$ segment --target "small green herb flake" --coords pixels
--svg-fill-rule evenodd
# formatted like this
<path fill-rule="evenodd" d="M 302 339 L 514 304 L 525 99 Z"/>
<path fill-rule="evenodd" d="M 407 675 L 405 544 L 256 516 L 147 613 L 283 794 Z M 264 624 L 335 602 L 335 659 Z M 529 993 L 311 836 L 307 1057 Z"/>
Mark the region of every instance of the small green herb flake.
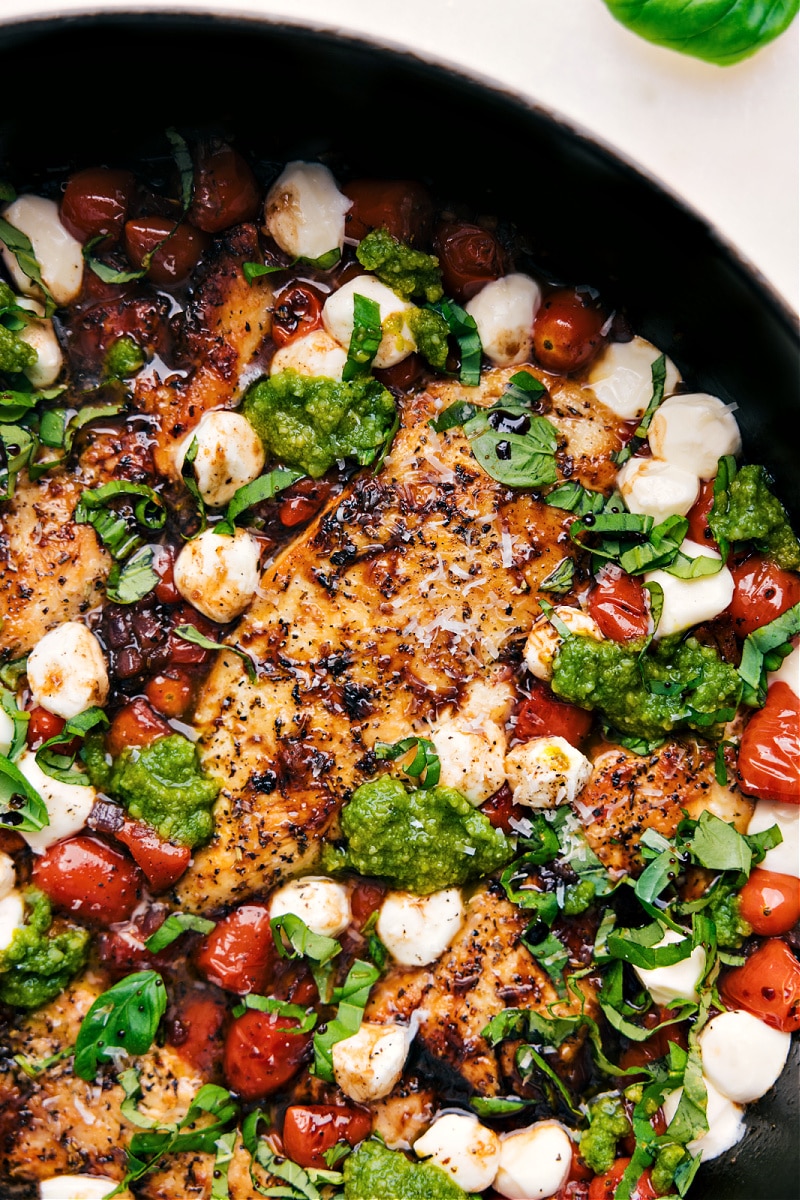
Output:
<path fill-rule="evenodd" d="M 377 302 L 356 292 L 353 298 L 353 328 L 349 345 L 347 358 L 342 375 L 343 380 L 349 381 L 369 374 L 372 363 L 378 351 L 383 336 L 381 322 L 380 306 Z"/>
<path fill-rule="evenodd" d="M 452 335 L 458 343 L 461 363 L 459 381 L 466 386 L 477 386 L 480 382 L 482 350 L 481 341 L 475 321 L 467 312 L 453 301 L 445 298 L 430 307 L 444 318 Z"/>
<path fill-rule="evenodd" d="M 415 752 L 411 762 L 403 768 L 405 774 L 418 780 L 420 788 L 427 789 L 435 787 L 440 780 L 441 766 L 433 741 L 421 737 L 411 736 L 393 744 L 377 742 L 374 748 L 375 757 L 382 761 L 393 761 Z"/>

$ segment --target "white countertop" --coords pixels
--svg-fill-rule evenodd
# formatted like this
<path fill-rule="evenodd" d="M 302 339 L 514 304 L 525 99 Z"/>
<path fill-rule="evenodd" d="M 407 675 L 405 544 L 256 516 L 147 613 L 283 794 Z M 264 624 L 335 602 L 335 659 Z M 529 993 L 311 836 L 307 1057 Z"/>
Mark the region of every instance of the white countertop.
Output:
<path fill-rule="evenodd" d="M 656 177 L 706 217 L 796 310 L 800 303 L 800 23 L 748 61 L 723 69 L 653 46 L 630 33 L 612 19 L 601 0 L 279 0 L 184 0 L 94 4 L 72 0 L 0 0 L 0 20 L 121 8 L 213 11 L 251 16 L 263 15 L 376 37 L 500 82 L 576 123 Z"/>

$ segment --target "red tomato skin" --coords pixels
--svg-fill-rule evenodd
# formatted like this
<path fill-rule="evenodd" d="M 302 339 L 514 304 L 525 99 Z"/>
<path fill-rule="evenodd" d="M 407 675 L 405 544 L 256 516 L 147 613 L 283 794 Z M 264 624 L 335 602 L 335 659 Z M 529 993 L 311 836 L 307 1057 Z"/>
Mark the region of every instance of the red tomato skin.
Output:
<path fill-rule="evenodd" d="M 800 964 L 784 941 L 778 938 L 769 938 L 747 960 L 743 966 L 731 969 L 724 975 L 720 988 L 721 997 L 729 1008 L 746 1010 L 776 1029 L 792 1033 L 800 1029 Z"/>
<path fill-rule="evenodd" d="M 225 1004 L 207 995 L 189 995 L 181 1003 L 172 1021 L 168 1042 L 184 1060 L 207 1077 L 214 1075 L 221 1065 L 222 1055 L 222 1032 L 227 1020 L 227 1010 Z"/>
<path fill-rule="evenodd" d="M 156 598 L 163 604 L 174 604 L 181 602 L 181 595 L 174 582 L 174 566 L 177 554 L 172 546 L 158 546 L 155 551 L 153 562 L 153 568 L 159 576 L 159 581 L 154 590 Z"/>
<path fill-rule="evenodd" d="M 660 1030 L 643 1042 L 632 1042 L 622 1053 L 619 1060 L 620 1066 L 626 1069 L 636 1066 L 646 1066 L 652 1062 L 668 1055 L 670 1042 L 687 1049 L 687 1025 L 680 1023 Z M 671 1018 L 674 1012 L 660 1006 L 645 1015 L 642 1022 L 644 1028 L 654 1028 Z"/>
<path fill-rule="evenodd" d="M 169 736 L 173 731 L 164 719 L 154 712 L 146 700 L 139 698 L 126 705 L 118 712 L 112 721 L 106 737 L 106 748 L 112 756 L 117 757 L 127 747 L 142 747 L 147 746 L 160 737 Z"/>
<path fill-rule="evenodd" d="M 743 792 L 756 797 L 800 804 L 800 700 L 787 683 L 779 681 L 769 687 L 765 706 L 753 714 L 744 730 L 738 754 L 737 776 Z"/>
<path fill-rule="evenodd" d="M 135 187 L 135 178 L 130 171 L 102 168 L 88 168 L 70 177 L 62 198 L 60 208 L 60 220 L 69 233 L 83 244 L 94 238 L 103 236 L 103 247 L 116 244 L 122 235 L 126 218 Z"/>
<path fill-rule="evenodd" d="M 65 719 L 51 713 L 39 705 L 31 709 L 26 732 L 26 743 L 31 748 L 37 748 L 45 741 L 61 733 L 66 724 Z"/>
<path fill-rule="evenodd" d="M 200 152 L 196 163 L 193 200 L 188 216 L 193 225 L 206 233 L 215 234 L 234 225 L 255 218 L 259 208 L 260 196 L 257 181 L 245 159 L 230 146 L 224 145 L 213 150 Z"/>
<path fill-rule="evenodd" d="M 323 480 L 301 479 L 287 489 L 278 511 L 279 520 L 284 527 L 293 528 L 313 518 L 328 500 L 331 490 L 330 485 Z"/>
<path fill-rule="evenodd" d="M 159 286 L 178 285 L 186 280 L 211 242 L 208 235 L 184 221 L 175 229 L 175 223 L 164 217 L 152 216 L 127 221 L 124 228 L 124 242 L 126 253 L 134 267 L 141 268 L 146 254 L 155 251 L 147 271 L 148 278 Z M 160 249 L 154 249 L 163 241 Z"/>
<path fill-rule="evenodd" d="M 72 914 L 91 924 L 105 927 L 127 919 L 140 901 L 145 880 L 136 865 L 122 853 L 97 838 L 86 836 L 77 836 L 62 841 L 49 848 L 33 865 L 32 882 L 48 896 L 56 907 Z"/>
<path fill-rule="evenodd" d="M 516 714 L 515 735 L 525 741 L 536 737 L 561 736 L 579 749 L 592 728 L 592 713 L 556 697 L 545 683 L 533 678 L 530 682 L 531 696 L 522 702 Z"/>
<path fill-rule="evenodd" d="M 146 877 L 151 891 L 158 893 L 170 887 L 185 873 L 191 861 L 191 848 L 161 839 L 154 828 L 141 821 L 126 819 L 113 836 L 127 847 L 132 857 Z"/>
<path fill-rule="evenodd" d="M 547 370 L 559 373 L 571 373 L 588 364 L 607 339 L 601 332 L 608 316 L 589 291 L 572 288 L 563 288 L 555 291 L 545 298 L 535 316 L 533 326 L 533 344 L 536 360 Z"/>
<path fill-rule="evenodd" d="M 194 689 L 193 681 L 188 673 L 176 667 L 172 667 L 166 672 L 152 677 L 145 686 L 145 694 L 152 707 L 165 718 L 179 718 L 184 715 L 192 700 Z"/>
<path fill-rule="evenodd" d="M 418 245 L 426 241 L 430 234 L 433 212 L 433 202 L 427 189 L 417 181 L 401 180 L 358 179 L 349 182 L 343 189 L 344 194 L 352 200 L 352 205 L 345 218 L 345 231 L 348 238 L 360 241 L 373 229 L 384 228 L 398 240 Z"/>
<path fill-rule="evenodd" d="M 288 1158 L 306 1168 L 327 1169 L 324 1153 L 339 1142 L 344 1141 L 354 1147 L 371 1135 L 372 1129 L 372 1117 L 368 1110 L 348 1105 L 293 1105 L 286 1110 L 282 1137 L 283 1147 Z"/>
<path fill-rule="evenodd" d="M 270 926 L 269 909 L 266 905 L 246 904 L 230 912 L 200 944 L 195 956 L 195 964 L 202 976 L 224 989 L 240 994 L 265 991 L 278 961 L 278 956 Z"/>
<path fill-rule="evenodd" d="M 736 632 L 742 639 L 754 632 L 763 625 L 767 624 L 800 601 L 800 575 L 794 572 L 783 570 L 764 555 L 752 555 L 744 561 L 731 567 L 734 583 L 734 594 L 728 610 L 733 619 Z"/>
<path fill-rule="evenodd" d="M 173 632 L 170 633 L 168 642 L 171 666 L 201 665 L 207 663 L 214 652 L 187 641 Z M 193 624 L 204 636 L 216 641 L 221 637 L 219 628 L 190 605 L 183 604 L 171 613 L 170 618 L 174 627 L 186 624 Z"/>
<path fill-rule="evenodd" d="M 702 482 L 697 500 L 686 516 L 689 523 L 688 537 L 699 544 L 717 550 L 718 546 L 708 525 L 708 515 L 713 507 L 714 497 L 714 479 Z"/>
<path fill-rule="evenodd" d="M 639 580 L 626 574 L 617 568 L 609 568 L 602 575 L 590 592 L 588 600 L 589 612 L 606 638 L 621 642 L 645 636 L 651 627 L 645 589 Z"/>
<path fill-rule="evenodd" d="M 226 1035 L 223 1063 L 225 1077 L 229 1087 L 245 1101 L 262 1099 L 280 1090 L 291 1080 L 301 1065 L 311 1042 L 311 1035 L 294 1032 L 299 1023 L 295 1018 L 249 1010 L 240 1017 L 233 1020 Z"/>
<path fill-rule="evenodd" d="M 485 284 L 501 277 L 506 272 L 506 256 L 500 244 L 493 234 L 479 226 L 460 222 L 446 222 L 438 227 L 434 241 L 434 250 L 439 259 L 446 294 L 461 302 L 467 301 L 476 295 Z"/>
<path fill-rule="evenodd" d="M 595 1176 L 589 1187 L 588 1200 L 612 1200 L 617 1187 L 630 1161 L 630 1158 L 619 1158 L 615 1162 L 610 1171 L 601 1176 Z M 658 1194 L 652 1186 L 650 1169 L 646 1169 L 642 1174 L 632 1190 L 631 1200 L 656 1200 Z"/>
<path fill-rule="evenodd" d="M 276 346 L 282 348 L 297 338 L 304 336 L 322 327 L 322 309 L 325 298 L 315 288 L 306 284 L 294 284 L 282 291 L 275 299 L 272 316 L 271 336 Z"/>
<path fill-rule="evenodd" d="M 505 784 L 491 797 L 481 805 L 480 810 L 493 826 L 502 830 L 506 835 L 511 836 L 514 832 L 514 821 L 518 822 L 526 816 L 526 809 L 522 806 L 514 804 L 511 789 Z"/>
<path fill-rule="evenodd" d="M 350 899 L 353 922 L 357 929 L 361 930 L 375 911 L 379 909 L 387 890 L 385 885 L 377 881 L 368 879 L 359 879 L 353 889 Z"/>
<path fill-rule="evenodd" d="M 800 880 L 792 876 L 756 867 L 753 871 L 740 893 L 740 914 L 756 933 L 763 936 L 775 936 L 788 932 L 800 921 Z"/>

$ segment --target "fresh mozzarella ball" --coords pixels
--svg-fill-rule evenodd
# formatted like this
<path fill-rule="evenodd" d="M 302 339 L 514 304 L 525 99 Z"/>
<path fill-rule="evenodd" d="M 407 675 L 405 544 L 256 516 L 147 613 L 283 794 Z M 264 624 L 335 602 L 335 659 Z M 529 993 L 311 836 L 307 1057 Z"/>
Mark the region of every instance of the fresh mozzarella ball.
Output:
<path fill-rule="evenodd" d="M 440 784 L 456 789 L 477 808 L 487 800 L 503 785 L 506 779 L 504 761 L 506 741 L 505 731 L 492 721 L 485 721 L 480 731 L 470 732 L 463 729 L 460 722 L 452 719 L 443 721 L 432 732 L 432 737 L 441 766 Z"/>
<path fill-rule="evenodd" d="M 480 727 L 487 721 L 503 726 L 509 718 L 514 706 L 516 695 L 514 687 L 508 681 L 496 681 L 490 682 L 479 680 L 469 685 L 458 709 L 459 719 L 465 727 L 470 727 L 474 724 Z"/>
<path fill-rule="evenodd" d="M 542 615 L 534 623 L 525 645 L 524 658 L 528 670 L 539 679 L 549 681 L 553 674 L 553 660 L 562 642 L 561 636 L 546 616 Z M 555 607 L 555 614 L 568 628 L 570 632 L 603 640 L 603 636 L 598 626 L 592 617 L 578 609 L 564 605 L 559 605 Z"/>
<path fill-rule="evenodd" d="M 782 662 L 779 668 L 775 671 L 768 673 L 768 685 L 778 682 L 785 682 L 796 695 L 800 697 L 800 645 L 795 644 L 793 650 Z"/>
<path fill-rule="evenodd" d="M 16 333 L 19 338 L 34 349 L 37 355 L 36 361 L 25 373 L 34 388 L 46 388 L 53 384 L 60 374 L 63 364 L 63 354 L 51 320 L 47 319 L 38 319 L 27 324 Z M 30 297 L 17 297 L 17 305 L 36 314 L 40 318 L 44 318 L 44 307 Z"/>
<path fill-rule="evenodd" d="M 720 1094 L 711 1082 L 706 1078 L 707 1098 L 707 1118 L 709 1130 L 699 1138 L 689 1142 L 686 1148 L 693 1154 L 700 1153 L 702 1162 L 709 1161 L 726 1152 L 740 1141 L 745 1131 L 742 1108 Z M 678 1106 L 683 1089 L 679 1088 L 665 1097 L 663 1105 L 664 1115 L 668 1123 L 673 1119 Z"/>
<path fill-rule="evenodd" d="M 454 887 L 425 896 L 420 896 L 398 891 L 388 893 L 382 904 L 376 927 L 378 936 L 394 959 L 403 965 L 424 966 L 436 961 L 448 947 L 459 931 L 463 923 L 465 911 L 460 891 Z"/>
<path fill-rule="evenodd" d="M 176 473 L 181 473 L 186 455 L 193 441 L 197 439 L 197 451 L 193 467 L 199 490 L 206 504 L 212 507 L 221 507 L 228 503 L 238 489 L 256 479 L 264 468 L 265 454 L 262 443 L 250 422 L 240 413 L 224 410 L 206 412 L 197 426 L 179 446 L 176 458 Z"/>
<path fill-rule="evenodd" d="M 51 200 L 30 194 L 20 196 L 5 209 L 3 217 L 30 240 L 45 283 L 60 306 L 66 305 L 77 296 L 81 286 L 84 265 L 81 245 L 61 224 L 57 204 Z M 22 270 L 12 252 L 2 245 L 3 260 L 18 290 L 30 296 L 41 296 L 41 290 Z"/>
<path fill-rule="evenodd" d="M 34 852 L 40 855 L 51 845 L 65 837 L 78 833 L 84 826 L 96 799 L 95 789 L 89 785 L 68 784 L 55 779 L 43 772 L 36 762 L 34 753 L 26 750 L 15 764 L 44 802 L 49 814 L 49 824 L 39 831 L 27 831 L 21 834 Z"/>
<path fill-rule="evenodd" d="M 70 621 L 58 626 L 44 635 L 29 656 L 27 666 L 28 681 L 35 704 L 65 719 L 73 718 L 92 706 L 102 706 L 107 699 L 109 684 L 106 662 L 99 642 L 92 632 L 80 622 Z"/>
<path fill-rule="evenodd" d="M 390 1093 L 401 1077 L 407 1056 L 410 1040 L 408 1028 L 400 1025 L 363 1023 L 353 1036 L 334 1044 L 332 1050 L 333 1068 L 336 1083 L 347 1096 L 360 1103 L 381 1099 Z"/>
<path fill-rule="evenodd" d="M 658 583 L 663 591 L 663 607 L 655 635 L 657 639 L 681 632 L 705 621 L 712 620 L 728 607 L 733 597 L 734 583 L 732 575 L 726 565 L 715 574 L 691 579 L 680 579 L 663 570 L 656 570 L 645 575 L 645 581 Z M 687 539 L 681 544 L 681 552 L 692 559 L 702 556 L 719 560 L 720 555 L 706 547 Z"/>
<path fill-rule="evenodd" d="M 552 1196 L 564 1186 L 570 1171 L 572 1160 L 572 1142 L 564 1129 L 554 1121 L 544 1121 L 502 1137 L 501 1144 L 500 1166 L 493 1187 L 499 1194 L 512 1200 L 543 1200 Z"/>
<path fill-rule="evenodd" d="M 274 375 L 287 370 L 293 370 L 302 375 L 340 380 L 347 357 L 346 351 L 323 329 L 318 329 L 302 337 L 294 339 L 275 353 L 270 366 L 270 374 Z"/>
<path fill-rule="evenodd" d="M 255 595 L 258 587 L 260 550 L 258 541 L 243 529 L 236 529 L 234 536 L 219 535 L 208 529 L 187 543 L 182 549 L 175 563 L 174 572 L 175 584 L 182 597 L 210 619 L 223 623 L 231 621 L 245 611 Z"/>
<path fill-rule="evenodd" d="M 267 230 L 284 252 L 292 256 L 314 260 L 337 248 L 341 251 L 344 243 L 346 213 L 353 203 L 339 191 L 332 173 L 323 164 L 295 161 L 288 164 L 281 175 L 272 186 L 265 200 L 265 221 Z"/>
<path fill-rule="evenodd" d="M 713 478 L 717 472 L 718 461 L 722 456 L 738 454 L 741 449 L 741 438 L 737 422 L 729 408 L 719 399 L 706 393 L 671 396 L 661 404 L 652 418 L 648 438 L 653 455 L 705 479 Z"/>
<path fill-rule="evenodd" d="M 0 952 L 6 950 L 10 945 L 16 931 L 24 925 L 24 901 L 21 893 L 16 890 L 12 890 L 0 900 Z"/>
<path fill-rule="evenodd" d="M 0 852 L 0 898 L 4 898 L 11 892 L 15 885 L 15 867 L 13 859 L 7 854 Z"/>
<path fill-rule="evenodd" d="M 288 914 L 293 914 L 301 918 L 313 933 L 335 938 L 347 928 L 351 919 L 349 896 L 344 886 L 327 877 L 309 876 L 288 883 L 277 890 L 271 898 L 269 909 L 271 919 Z"/>
<path fill-rule="evenodd" d="M 609 343 L 594 361 L 588 375 L 588 382 L 598 399 L 623 420 L 630 420 L 643 415 L 652 397 L 652 365 L 662 352 L 640 336 L 627 343 Z M 679 372 L 671 360 L 666 359 L 665 396 L 671 395 L 680 380 Z"/>
<path fill-rule="evenodd" d="M 764 860 L 758 865 L 763 869 L 800 878 L 800 806 L 793 803 L 783 803 L 767 800 L 758 800 L 747 829 L 748 834 L 755 835 L 777 824 L 784 840 L 777 846 L 767 851 Z"/>
<path fill-rule="evenodd" d="M 593 764 L 564 737 L 537 737 L 517 746 L 505 756 L 505 769 L 515 803 L 535 808 L 554 808 L 561 804 L 573 802 L 591 777 Z"/>
<path fill-rule="evenodd" d="M 0 754 L 7 756 L 11 748 L 14 736 L 14 723 L 11 717 L 6 713 L 4 709 L 0 708 Z"/>
<path fill-rule="evenodd" d="M 414 1144 L 414 1150 L 418 1157 L 428 1159 L 452 1177 L 458 1186 L 466 1192 L 481 1192 L 492 1184 L 499 1166 L 501 1147 L 500 1139 L 494 1131 L 481 1124 L 475 1116 L 465 1113 L 447 1113 L 438 1118 L 433 1124 Z"/>
<path fill-rule="evenodd" d="M 657 524 L 672 515 L 686 515 L 695 503 L 699 492 L 700 481 L 698 476 L 680 466 L 654 458 L 631 458 L 624 465 L 617 475 L 617 486 L 630 512 L 651 515 Z"/>
<path fill-rule="evenodd" d="M 406 302 L 373 276 L 365 275 L 351 280 L 329 296 L 322 309 L 322 318 L 326 331 L 342 346 L 348 349 L 354 326 L 354 296 L 358 294 L 376 302 L 379 307 L 383 335 L 372 365 L 380 369 L 392 366 L 402 361 L 417 348 L 408 323 L 408 317 L 413 311 L 414 306 Z"/>
<path fill-rule="evenodd" d="M 118 1182 L 107 1177 L 82 1175 L 63 1175 L 40 1181 L 40 1200 L 102 1200 L 112 1192 Z M 130 1200 L 131 1193 L 127 1189 L 115 1197 L 115 1200 Z"/>
<path fill-rule="evenodd" d="M 704 1028 L 699 1037 L 703 1074 L 725 1098 L 744 1105 L 758 1099 L 773 1086 L 779 1077 L 787 1060 L 791 1043 L 791 1034 L 772 1028 L 749 1012 L 736 1010 L 722 1013 L 711 1020 Z"/>
<path fill-rule="evenodd" d="M 533 279 L 523 274 L 511 274 L 486 284 L 466 306 L 466 310 L 476 322 L 484 353 L 496 366 L 506 366 L 527 361 L 531 352 L 533 319 L 541 302 L 541 291 Z"/>
<path fill-rule="evenodd" d="M 706 955 L 703 947 L 699 946 L 694 949 L 689 957 L 671 965 L 647 969 L 634 966 L 634 969 L 642 984 L 650 992 L 654 1003 L 668 1007 L 675 999 L 697 1003 L 698 997 L 697 988 L 706 966 Z M 686 939 L 673 930 L 667 929 L 664 936 L 657 946 L 661 947 L 681 942 Z"/>

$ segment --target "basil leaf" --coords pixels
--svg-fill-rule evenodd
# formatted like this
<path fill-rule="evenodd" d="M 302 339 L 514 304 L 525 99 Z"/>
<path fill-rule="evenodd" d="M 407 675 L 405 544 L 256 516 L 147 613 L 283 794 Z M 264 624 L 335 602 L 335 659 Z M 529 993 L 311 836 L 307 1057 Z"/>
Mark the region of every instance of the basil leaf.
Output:
<path fill-rule="evenodd" d="M 612 459 L 619 465 L 625 464 L 643 444 L 646 439 L 652 417 L 664 398 L 664 393 L 666 377 L 666 359 L 662 353 L 651 365 L 652 392 L 650 400 L 641 420 L 635 431 L 634 435 L 623 449 L 612 455 Z"/>
<path fill-rule="evenodd" d="M 569 955 L 563 943 L 553 934 L 549 933 L 547 937 L 535 944 L 531 944 L 523 934 L 522 941 L 531 954 L 544 969 L 553 981 L 559 993 L 564 994 L 563 972 L 569 961 Z"/>
<path fill-rule="evenodd" d="M 525 1045 L 518 1049 L 515 1056 L 515 1065 L 521 1077 L 523 1085 L 540 1082 L 536 1076 L 536 1072 L 543 1076 L 553 1085 L 567 1109 L 576 1117 L 580 1117 L 580 1110 L 575 1107 L 570 1094 L 563 1082 L 543 1056 L 533 1046 Z"/>
<path fill-rule="evenodd" d="M 181 912 L 176 912 L 168 915 L 166 919 L 158 929 L 145 940 L 145 949 L 154 954 L 158 953 L 170 945 L 187 930 L 204 934 L 208 934 L 215 928 L 216 922 L 193 914 Z"/>
<path fill-rule="evenodd" d="M 153 970 L 133 974 L 114 985 L 95 1000 L 82 1022 L 75 1045 L 75 1074 L 89 1082 L 94 1082 L 99 1067 L 103 1062 L 112 1061 L 120 1054 L 140 1055 L 145 1053 L 151 1046 L 167 1004 L 166 988 L 160 975 Z"/>
<path fill-rule="evenodd" d="M 694 948 L 692 936 L 686 936 L 683 941 L 657 946 L 664 936 L 664 930 L 657 920 L 639 929 L 625 929 L 615 930 L 609 933 L 607 940 L 607 951 L 612 957 L 646 969 L 670 965 L 689 958 Z"/>
<path fill-rule="evenodd" d="M 686 0 L 677 6 L 670 0 L 605 0 L 606 6 L 615 18 L 639 36 L 658 45 L 722 66 L 734 64 L 753 54 L 787 29 L 798 12 L 798 0 L 774 0 L 769 4 L 756 3 L 751 0 Z"/>
<path fill-rule="evenodd" d="M 759 833 L 746 835 L 746 841 L 751 850 L 754 863 L 761 863 L 767 851 L 782 843 L 784 839 L 778 825 L 774 825 L 766 830 Z"/>
<path fill-rule="evenodd" d="M 216 1144 L 216 1151 L 212 1176 L 212 1185 L 209 1200 L 228 1200 L 229 1196 L 228 1176 L 230 1165 L 233 1159 L 237 1133 L 235 1129 L 218 1137 Z"/>
<path fill-rule="evenodd" d="M 702 1062 L 700 1053 L 696 1046 L 690 1046 L 683 1077 L 683 1091 L 676 1111 L 666 1131 L 668 1137 L 676 1142 L 686 1144 L 708 1131 L 707 1108 L 707 1091 L 702 1071 Z"/>
<path fill-rule="evenodd" d="M 27 730 L 30 718 L 30 712 L 18 708 L 16 693 L 0 684 L 0 706 L 7 716 L 11 718 L 13 725 L 13 736 L 7 757 L 12 763 L 17 759 L 25 746 Z"/>
<path fill-rule="evenodd" d="M 721 558 L 712 558 L 708 556 L 699 556 L 693 559 L 680 551 L 673 562 L 665 568 L 666 572 L 680 579 L 689 580 L 714 575 L 720 572 L 724 564 Z"/>
<path fill-rule="evenodd" d="M 250 654 L 238 645 L 217 642 L 206 637 L 192 624 L 176 626 L 173 632 L 181 639 L 207 650 L 232 653 L 242 660 L 249 682 L 255 682 L 257 678 L 256 666 Z"/>
<path fill-rule="evenodd" d="M 7 219 L 0 217 L 0 239 L 14 256 L 20 268 L 24 274 L 40 287 L 45 297 L 45 317 L 51 316 L 57 307 L 57 303 L 43 279 L 40 265 L 35 255 L 32 244 L 28 236 L 11 224 Z"/>
<path fill-rule="evenodd" d="M 460 382 L 467 386 L 477 386 L 480 382 L 482 347 L 476 323 L 466 311 L 450 299 L 444 298 L 434 304 L 425 306 L 444 318 L 452 335 L 458 343 L 461 363 L 459 375 Z"/>
<path fill-rule="evenodd" d="M 701 814 L 688 845 L 691 854 L 697 864 L 711 870 L 730 870 L 749 874 L 752 862 L 752 853 L 746 839 L 738 833 L 734 826 L 723 821 L 707 810 Z"/>
<path fill-rule="evenodd" d="M 0 755 L 0 827 L 5 827 L 20 832 L 36 832 L 50 824 L 48 812 L 43 799 L 14 764 L 4 756 Z"/>
<path fill-rule="evenodd" d="M 419 786 L 425 790 L 435 787 L 440 779 L 441 765 L 434 743 L 428 739 L 415 736 L 411 736 L 393 744 L 377 742 L 373 749 L 374 756 L 382 761 L 393 761 L 415 750 L 415 754 L 411 764 L 402 768 L 405 774 L 418 780 Z"/>
<path fill-rule="evenodd" d="M 63 385 L 47 389 L 26 391 L 6 389 L 0 391 L 0 423 L 14 423 L 29 414 L 39 402 L 55 399 L 64 393 L 67 388 Z M 43 436 L 42 441 L 48 445 L 44 438 Z"/>
<path fill-rule="evenodd" d="M 165 132 L 172 148 L 174 159 L 180 174 L 181 205 L 183 214 L 187 212 L 192 203 L 194 191 L 194 171 L 192 159 L 187 143 L 174 127 L 168 127 Z"/>
<path fill-rule="evenodd" d="M 546 504 L 574 512 L 579 516 L 601 513 L 606 505 L 606 499 L 602 493 L 585 488 L 579 482 L 570 481 L 561 484 L 549 492 L 545 499 Z"/>
<path fill-rule="evenodd" d="M 461 426 L 483 411 L 482 407 L 467 401 L 456 401 L 443 410 L 438 417 L 430 419 L 429 424 L 437 433 L 443 432 L 449 429 Z"/>
<path fill-rule="evenodd" d="M 636 896 L 641 900 L 647 903 L 654 903 L 665 889 L 676 879 L 681 867 L 681 860 L 674 848 L 670 847 L 659 854 L 647 867 L 637 880 L 634 888 Z"/>
<path fill-rule="evenodd" d="M 128 1172 L 115 1191 L 109 1194 L 108 1199 L 158 1166 L 165 1155 L 186 1151 L 214 1153 L 220 1136 L 238 1113 L 237 1106 L 227 1089 L 207 1083 L 201 1087 L 195 1095 L 183 1120 L 160 1130 L 156 1129 L 134 1134 L 128 1147 Z M 198 1117 L 207 1114 L 215 1118 L 211 1124 L 196 1128 Z"/>
<path fill-rule="evenodd" d="M 530 406 L 542 400 L 548 393 L 546 386 L 535 376 L 527 371 L 518 371 L 509 379 L 507 388 L 495 406 L 502 407 L 502 403 L 515 402 L 524 406 Z"/>
<path fill-rule="evenodd" d="M 34 433 L 18 425 L 0 425 L 0 499 L 12 499 L 15 493 L 17 477 L 22 470 L 29 467 L 38 448 L 38 440 Z"/>
<path fill-rule="evenodd" d="M 761 706 L 765 702 L 767 686 L 765 656 L 787 643 L 800 632 L 800 601 L 773 621 L 748 635 L 744 644 L 739 673 L 745 685 L 744 702 L 756 706 Z"/>
<path fill-rule="evenodd" d="M 353 298 L 353 327 L 349 345 L 347 359 L 342 372 L 342 380 L 349 381 L 369 374 L 372 363 L 380 346 L 383 335 L 381 321 L 380 308 L 377 302 L 356 292 Z"/>
<path fill-rule="evenodd" d="M 303 920 L 294 914 L 286 914 L 272 919 L 270 923 L 274 941 L 280 957 L 292 958 L 305 957 L 309 962 L 311 971 L 323 1003 L 329 1003 L 332 993 L 333 960 L 341 951 L 341 945 L 335 939 L 316 934 L 310 930 Z"/>
<path fill-rule="evenodd" d="M 255 279 L 278 272 L 289 270 L 296 263 L 280 264 L 262 264 L 254 262 L 242 262 L 242 272 L 247 282 L 252 284 Z"/>
<path fill-rule="evenodd" d="M 310 1032 L 315 1026 L 318 1018 L 316 1012 L 312 1009 L 305 1009 L 298 1005 L 271 997 L 253 993 L 249 993 L 241 997 L 241 1003 L 232 1009 L 232 1015 L 236 1018 L 241 1017 L 246 1011 L 251 1010 L 270 1013 L 297 1020 L 300 1025 L 290 1028 L 290 1032 L 303 1033 Z"/>
<path fill-rule="evenodd" d="M 118 562 L 114 563 L 106 581 L 106 595 L 109 600 L 123 605 L 135 603 L 154 590 L 161 578 L 154 568 L 155 550 L 154 546 L 144 546 L 123 565 Z"/>
<path fill-rule="evenodd" d="M 138 1112 L 137 1106 L 142 1094 L 140 1080 L 140 1072 L 135 1068 L 129 1068 L 119 1073 L 118 1080 L 124 1091 L 124 1098 L 120 1106 L 120 1112 L 127 1121 L 143 1129 L 152 1129 L 158 1124 L 155 1119 L 146 1117 Z"/>
<path fill-rule="evenodd" d="M 354 1035 L 360 1029 L 371 988 L 380 976 L 380 970 L 375 966 L 362 960 L 356 960 L 351 968 L 341 989 L 334 989 L 334 1000 L 338 1000 L 337 1016 L 322 1030 L 314 1035 L 314 1074 L 328 1082 L 334 1082 L 332 1050 L 333 1045 Z"/>
<path fill-rule="evenodd" d="M 139 280 L 145 277 L 154 253 L 164 242 L 159 242 L 152 252 L 144 258 L 142 268 L 120 269 L 112 267 L 95 257 L 92 252 L 97 245 L 106 241 L 106 235 L 99 235 L 89 240 L 83 247 L 82 253 L 86 266 L 104 282 L 114 284 L 122 284 Z"/>
<path fill-rule="evenodd" d="M 487 1117 L 511 1115 L 520 1112 L 533 1103 L 516 1096 L 510 1097 L 488 1097 L 472 1096 L 469 1101 L 470 1107 L 479 1117 Z"/>
<path fill-rule="evenodd" d="M 221 524 L 214 526 L 216 532 L 233 532 L 235 520 L 255 505 L 271 499 L 280 492 L 304 477 L 302 472 L 286 467 L 278 467 L 237 489 L 229 503 L 224 518 L 224 531 Z"/>
<path fill-rule="evenodd" d="M 465 425 L 465 432 L 470 439 L 472 453 L 487 474 L 498 482 L 514 487 L 539 487 L 556 481 L 557 475 L 555 456 L 557 441 L 555 428 L 546 418 L 537 416 L 530 417 L 530 428 L 525 434 L 505 433 L 490 429 L 471 437 L 477 430 L 473 426 L 474 421 L 485 424 L 486 419 L 483 413 Z"/>
<path fill-rule="evenodd" d="M 571 558 L 565 556 L 538 586 L 540 591 L 545 591 L 555 594 L 567 594 L 571 589 L 574 581 L 575 565 Z"/>

